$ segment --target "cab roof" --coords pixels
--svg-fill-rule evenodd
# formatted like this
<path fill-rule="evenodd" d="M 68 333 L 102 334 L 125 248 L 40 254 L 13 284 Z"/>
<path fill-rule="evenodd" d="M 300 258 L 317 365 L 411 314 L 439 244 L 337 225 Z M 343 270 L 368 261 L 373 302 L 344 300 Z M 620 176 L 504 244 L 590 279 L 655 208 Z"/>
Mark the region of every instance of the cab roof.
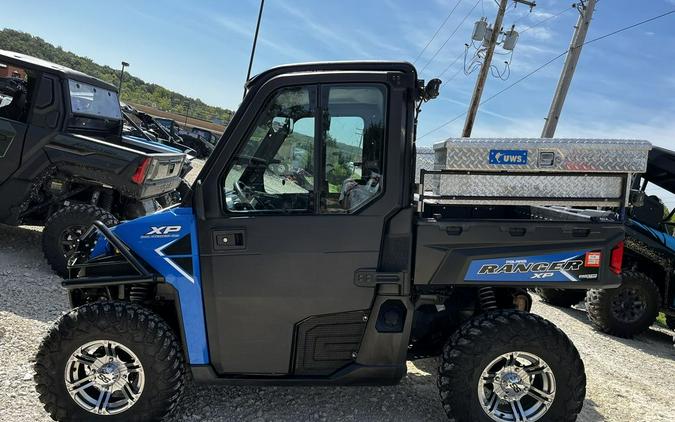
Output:
<path fill-rule="evenodd" d="M 57 64 L 35 57 L 16 52 L 4 50 L 0 49 L 0 63 L 28 69 L 36 70 L 47 73 L 56 74 L 62 77 L 75 80 L 112 91 L 117 92 L 117 87 L 109 83 L 102 80 L 86 74 L 61 65 Z"/>
<path fill-rule="evenodd" d="M 675 152 L 661 147 L 653 147 L 648 156 L 647 170 L 643 176 L 646 180 L 672 193 L 675 193 Z"/>
<path fill-rule="evenodd" d="M 281 74 L 307 72 L 334 71 L 399 71 L 405 73 L 409 73 L 417 77 L 417 73 L 415 68 L 411 63 L 399 61 L 395 62 L 389 61 L 334 61 L 332 62 L 314 62 L 283 65 L 272 68 L 256 75 L 247 81 L 246 86 L 247 90 L 259 85 L 272 78 Z"/>

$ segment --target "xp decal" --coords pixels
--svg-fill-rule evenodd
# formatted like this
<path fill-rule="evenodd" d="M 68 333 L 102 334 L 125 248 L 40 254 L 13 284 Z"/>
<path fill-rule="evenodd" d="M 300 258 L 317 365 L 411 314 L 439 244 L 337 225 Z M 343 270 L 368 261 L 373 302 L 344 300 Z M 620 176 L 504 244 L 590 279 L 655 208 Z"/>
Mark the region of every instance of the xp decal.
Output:
<path fill-rule="evenodd" d="M 182 228 L 181 226 L 151 226 L 149 231 L 142 236 L 142 238 L 153 237 L 177 237 Z"/>
<path fill-rule="evenodd" d="M 601 259 L 601 251 L 576 251 L 572 252 L 533 256 L 498 258 L 472 261 L 464 277 L 465 281 L 489 281 L 493 282 L 506 281 L 519 281 L 526 282 L 531 281 L 574 282 L 598 278 Z"/>

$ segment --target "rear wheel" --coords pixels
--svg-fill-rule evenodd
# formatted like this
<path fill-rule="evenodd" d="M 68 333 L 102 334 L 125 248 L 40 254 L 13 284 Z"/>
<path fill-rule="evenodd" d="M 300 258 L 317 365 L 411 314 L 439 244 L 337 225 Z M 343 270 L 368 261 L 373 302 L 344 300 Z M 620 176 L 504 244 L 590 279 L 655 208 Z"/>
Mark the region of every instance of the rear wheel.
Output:
<path fill-rule="evenodd" d="M 543 301 L 549 304 L 560 307 L 570 307 L 584 300 L 586 294 L 585 290 L 546 289 L 537 288 L 536 293 L 541 297 Z"/>
<path fill-rule="evenodd" d="M 536 315 L 514 310 L 500 310 L 481 315 L 469 321 L 454 334 L 444 348 L 439 372 L 438 385 L 443 406 L 449 418 L 458 421 L 496 421 L 501 422 L 549 420 L 562 421 L 575 421 L 584 401 L 586 380 L 583 363 L 576 349 L 566 335 L 551 323 Z"/>
<path fill-rule="evenodd" d="M 110 227 L 118 224 L 118 220 L 109 212 L 96 206 L 89 204 L 76 203 L 65 206 L 54 213 L 48 218 L 43 231 L 42 244 L 43 253 L 48 263 L 57 274 L 64 278 L 68 276 L 67 263 L 67 255 L 73 250 L 79 237 L 97 220 Z"/>
<path fill-rule="evenodd" d="M 622 277 L 622 283 L 618 288 L 601 290 L 597 289 L 589 290 L 586 297 L 586 308 L 588 312 L 588 316 L 593 325 L 603 332 L 620 337 L 629 338 L 646 330 L 655 322 L 661 302 L 659 289 L 650 277 L 637 271 L 626 271 Z"/>
<path fill-rule="evenodd" d="M 42 342 L 37 353 L 35 365 L 35 381 L 40 400 L 51 417 L 58 421 L 82 421 L 97 420 L 120 421 L 139 421 L 160 420 L 174 408 L 183 389 L 185 372 L 182 354 L 176 337 L 166 322 L 155 314 L 137 305 L 118 302 L 99 302 L 78 307 L 61 317 Z"/>

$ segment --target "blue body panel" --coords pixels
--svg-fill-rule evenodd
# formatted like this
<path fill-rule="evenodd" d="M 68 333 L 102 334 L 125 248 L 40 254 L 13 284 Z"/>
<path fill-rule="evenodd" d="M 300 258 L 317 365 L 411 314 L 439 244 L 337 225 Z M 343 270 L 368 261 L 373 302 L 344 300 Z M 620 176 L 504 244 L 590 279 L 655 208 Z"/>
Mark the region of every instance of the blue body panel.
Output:
<path fill-rule="evenodd" d="M 635 220 L 630 220 L 630 224 L 634 225 L 640 228 L 649 234 L 666 247 L 675 253 L 675 237 L 665 232 L 660 231 L 645 225 Z"/>
<path fill-rule="evenodd" d="M 191 365 L 210 363 L 207 342 L 200 272 L 196 224 L 191 208 L 171 208 L 157 213 L 122 223 L 111 229 L 116 236 L 175 288 L 179 295 L 188 359 Z M 108 253 L 108 243 L 99 239 L 91 255 L 93 257 Z M 174 251 L 177 241 L 181 241 L 181 251 Z M 186 266 L 186 261 L 192 264 Z"/>

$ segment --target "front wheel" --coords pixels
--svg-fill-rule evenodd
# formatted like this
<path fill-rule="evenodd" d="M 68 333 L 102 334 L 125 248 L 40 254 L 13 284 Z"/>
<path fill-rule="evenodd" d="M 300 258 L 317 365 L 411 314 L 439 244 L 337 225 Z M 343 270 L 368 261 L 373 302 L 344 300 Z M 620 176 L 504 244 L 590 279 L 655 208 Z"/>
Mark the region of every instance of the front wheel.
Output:
<path fill-rule="evenodd" d="M 583 364 L 577 350 L 567 336 L 553 324 L 536 315 L 514 310 L 501 310 L 484 314 L 470 320 L 454 334 L 444 348 L 439 370 L 438 385 L 442 404 L 449 418 L 458 421 L 510 422 L 517 421 L 574 421 L 581 409 L 585 395 L 586 378 Z"/>
<path fill-rule="evenodd" d="M 35 381 L 40 400 L 51 417 L 57 421 L 84 421 L 95 420 L 118 421 L 148 421 L 161 419 L 175 407 L 184 385 L 184 366 L 182 354 L 176 337 L 166 322 L 153 313 L 139 306 L 120 302 L 98 302 L 79 307 L 61 317 L 43 340 L 37 353 L 35 365 Z"/>

